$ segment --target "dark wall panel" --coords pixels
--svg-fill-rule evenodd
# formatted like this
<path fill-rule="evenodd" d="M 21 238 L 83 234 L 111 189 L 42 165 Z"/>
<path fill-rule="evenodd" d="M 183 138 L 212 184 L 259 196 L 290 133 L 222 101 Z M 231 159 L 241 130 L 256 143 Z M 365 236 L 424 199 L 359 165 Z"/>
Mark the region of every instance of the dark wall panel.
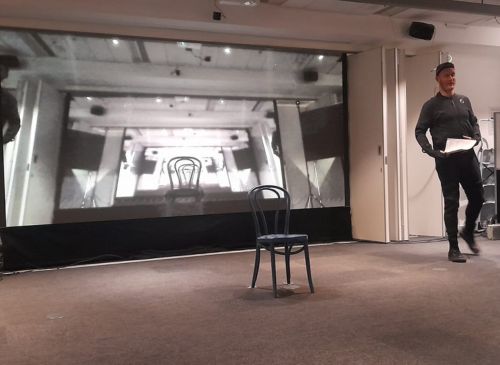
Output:
<path fill-rule="evenodd" d="M 5 270 L 15 270 L 54 267 L 97 261 L 111 261 L 121 259 L 136 259 L 247 248 L 254 247 L 255 235 L 251 213 L 234 213 L 198 216 L 173 217 L 59 224 L 2 228 L 0 234 L 3 244 Z M 291 232 L 310 234 L 310 242 L 326 242 L 352 239 L 350 215 L 350 209 L 342 206 L 337 208 L 309 209 L 293 210 L 291 214 Z"/>
<path fill-rule="evenodd" d="M 307 161 L 311 161 L 334 157 L 344 157 L 345 147 L 345 120 L 343 110 L 343 103 L 309 111 L 301 112 L 301 127 L 303 139 L 305 155 Z"/>

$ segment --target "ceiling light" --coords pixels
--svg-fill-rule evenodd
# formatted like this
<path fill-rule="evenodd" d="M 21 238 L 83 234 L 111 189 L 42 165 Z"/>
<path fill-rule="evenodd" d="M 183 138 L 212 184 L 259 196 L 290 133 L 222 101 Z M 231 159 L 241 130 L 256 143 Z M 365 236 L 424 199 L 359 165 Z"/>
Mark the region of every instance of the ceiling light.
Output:
<path fill-rule="evenodd" d="M 318 60 L 321 61 L 324 59 L 324 55 L 318 55 Z"/>
<path fill-rule="evenodd" d="M 87 99 L 85 100 L 92 101 L 93 99 L 93 98 L 89 96 L 85 98 Z"/>
<path fill-rule="evenodd" d="M 120 43 L 120 41 L 119 40 L 115 38 L 116 39 L 112 39 L 112 43 L 114 46 L 118 46 Z"/>
<path fill-rule="evenodd" d="M 231 48 L 227 47 L 225 49 L 224 47 L 224 52 L 226 55 L 230 55 L 232 52 Z"/>
<path fill-rule="evenodd" d="M 186 43 L 184 42 L 177 42 L 178 47 L 182 48 L 186 48 Z"/>
<path fill-rule="evenodd" d="M 174 99 L 176 103 L 185 103 L 189 101 L 191 99 L 187 96 L 175 96 Z"/>
<path fill-rule="evenodd" d="M 160 103 L 164 100 L 160 97 L 158 97 L 155 99 L 156 103 Z"/>
<path fill-rule="evenodd" d="M 224 104 L 225 100 L 224 102 L 224 99 L 219 99 L 219 104 Z"/>

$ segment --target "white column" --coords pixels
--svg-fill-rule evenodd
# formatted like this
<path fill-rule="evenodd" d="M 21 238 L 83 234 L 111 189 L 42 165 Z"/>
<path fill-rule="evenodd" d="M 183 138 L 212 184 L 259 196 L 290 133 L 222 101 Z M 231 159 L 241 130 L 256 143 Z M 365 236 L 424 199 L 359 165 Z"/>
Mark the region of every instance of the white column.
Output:
<path fill-rule="evenodd" d="M 280 129 L 282 153 L 282 162 L 284 164 L 286 187 L 292 198 L 291 207 L 295 209 L 305 208 L 309 194 L 309 188 L 307 178 L 306 163 L 299 114 L 295 104 L 277 102 L 277 109 Z"/>

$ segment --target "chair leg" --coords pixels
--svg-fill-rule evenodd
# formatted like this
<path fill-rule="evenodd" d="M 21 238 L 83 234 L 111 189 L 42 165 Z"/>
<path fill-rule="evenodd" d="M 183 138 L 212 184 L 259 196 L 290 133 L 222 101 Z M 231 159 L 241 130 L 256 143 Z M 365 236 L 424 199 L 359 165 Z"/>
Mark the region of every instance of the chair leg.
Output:
<path fill-rule="evenodd" d="M 305 258 L 306 268 L 308 279 L 310 290 L 311 293 L 314 293 L 314 287 L 313 285 L 311 271 L 310 266 L 310 262 L 308 246 L 307 242 L 304 246 L 304 250 Z"/>
<path fill-rule="evenodd" d="M 255 288 L 255 286 L 257 278 L 260 265 L 260 253 L 261 249 L 260 245 L 257 245 L 256 250 L 255 258 L 254 271 L 252 281 L 251 288 Z"/>
<path fill-rule="evenodd" d="M 275 254 L 274 245 L 271 245 L 271 252 L 270 250 L 271 256 L 271 268 L 272 274 L 273 292 L 275 298 L 279 297 L 278 296 L 277 294 L 276 275 L 276 271 Z"/>
<path fill-rule="evenodd" d="M 290 258 L 291 246 L 287 245 L 285 247 L 285 256 L 286 272 L 287 284 L 290 284 L 291 280 L 290 263 Z"/>

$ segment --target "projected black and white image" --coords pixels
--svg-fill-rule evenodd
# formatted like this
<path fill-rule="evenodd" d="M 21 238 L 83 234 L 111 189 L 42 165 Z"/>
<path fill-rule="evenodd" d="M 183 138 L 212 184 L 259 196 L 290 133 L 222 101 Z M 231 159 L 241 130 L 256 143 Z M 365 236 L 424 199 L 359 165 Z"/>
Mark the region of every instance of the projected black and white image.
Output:
<path fill-rule="evenodd" d="M 339 56 L 268 49 L 233 47 L 209 44 L 24 31 L 0 30 L 0 53 L 17 57 L 19 64 L 2 83 L 3 88 L 17 98 L 21 127 L 15 139 L 4 147 L 7 225 L 25 225 L 242 212 L 249 211 L 247 192 L 259 184 L 270 184 L 286 187 L 293 197 L 292 209 L 331 207 L 345 205 L 345 131 L 342 98 L 342 63 Z"/>

